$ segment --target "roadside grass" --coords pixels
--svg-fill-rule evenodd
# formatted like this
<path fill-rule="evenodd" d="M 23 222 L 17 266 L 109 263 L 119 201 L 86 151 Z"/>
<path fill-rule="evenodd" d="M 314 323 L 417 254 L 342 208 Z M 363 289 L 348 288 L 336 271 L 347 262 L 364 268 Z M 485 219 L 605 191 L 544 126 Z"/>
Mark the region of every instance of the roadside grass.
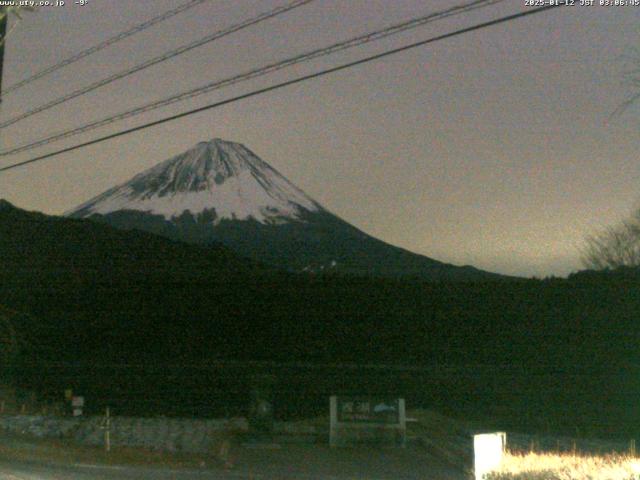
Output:
<path fill-rule="evenodd" d="M 3 433 L 0 437 L 0 457 L 17 461 L 69 464 L 84 464 L 140 466 L 158 466 L 172 468 L 188 468 L 215 467 L 223 465 L 213 451 L 210 455 L 202 454 L 192 454 L 176 452 L 163 452 L 134 447 L 114 446 L 109 453 L 102 447 L 83 446 L 68 439 L 38 439 L 31 437 L 27 439 L 19 435 Z"/>
<path fill-rule="evenodd" d="M 434 411 L 425 409 L 418 409 L 408 412 L 407 416 L 415 421 L 408 422 L 407 429 L 408 438 L 414 440 L 420 445 L 431 455 L 445 461 L 451 465 L 462 467 L 471 463 L 473 458 L 472 444 L 470 440 L 472 433 L 476 427 L 473 423 L 451 418 Z"/>
<path fill-rule="evenodd" d="M 507 453 L 503 459 L 499 470 L 483 476 L 487 480 L 640 480 L 640 459 L 622 455 L 592 455 L 544 453 L 529 452 L 521 454 Z"/>

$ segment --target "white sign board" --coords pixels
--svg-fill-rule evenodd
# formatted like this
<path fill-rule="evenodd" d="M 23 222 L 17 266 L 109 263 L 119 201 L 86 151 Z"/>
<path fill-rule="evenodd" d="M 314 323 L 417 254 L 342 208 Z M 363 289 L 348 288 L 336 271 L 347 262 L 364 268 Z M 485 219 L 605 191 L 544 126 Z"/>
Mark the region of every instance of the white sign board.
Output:
<path fill-rule="evenodd" d="M 505 452 L 506 446 L 506 433 L 502 432 L 474 435 L 474 468 L 476 480 L 482 480 L 484 475 L 499 468 Z"/>
<path fill-rule="evenodd" d="M 406 445 L 406 412 L 404 399 L 399 398 L 355 397 L 334 396 L 330 398 L 330 445 L 334 447 L 340 444 L 351 444 L 355 438 L 363 438 L 376 441 L 394 437 L 399 440 L 401 447 Z"/>

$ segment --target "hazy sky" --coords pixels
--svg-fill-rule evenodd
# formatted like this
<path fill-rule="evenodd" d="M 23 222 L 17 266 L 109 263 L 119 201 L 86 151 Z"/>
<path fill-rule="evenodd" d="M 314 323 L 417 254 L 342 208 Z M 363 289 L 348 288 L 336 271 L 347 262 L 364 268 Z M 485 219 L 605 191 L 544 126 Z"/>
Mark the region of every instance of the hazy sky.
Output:
<path fill-rule="evenodd" d="M 515 275 L 564 275 L 579 268 L 578 247 L 587 232 L 625 217 L 640 200 L 640 109 L 637 105 L 618 118 L 609 117 L 631 91 L 621 83 L 625 55 L 640 42 L 640 7 L 574 7 L 561 8 L 426 46 L 362 66 L 213 110 L 19 169 L 0 174 L 0 195 L 20 207 L 57 215 L 141 171 L 202 141 L 218 137 L 243 143 L 331 211 L 370 234 L 388 242 L 443 261 Z M 317 0 L 311 4 L 205 46 L 0 131 L 2 147 L 19 144 L 214 80 L 406 19 L 457 5 L 468 0 Z M 284 3 L 288 0 L 212 0 L 5 97 L 0 109 L 0 118 L 8 118 L 175 47 Z M 5 86 L 174 6 L 185 0 L 91 0 L 82 7 L 69 0 L 66 7 L 49 7 L 25 16 L 8 41 L 5 62 Z M 0 158 L 2 165 L 208 103 L 315 70 L 527 8 L 522 0 L 508 0 L 492 7 L 422 27 L 404 34 L 191 100 L 20 156 Z"/>

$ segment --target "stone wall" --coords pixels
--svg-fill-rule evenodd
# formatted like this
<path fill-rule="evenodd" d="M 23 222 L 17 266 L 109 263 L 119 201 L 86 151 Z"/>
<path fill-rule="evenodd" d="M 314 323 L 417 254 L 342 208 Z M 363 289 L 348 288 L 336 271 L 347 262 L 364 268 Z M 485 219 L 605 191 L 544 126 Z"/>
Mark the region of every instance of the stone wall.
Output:
<path fill-rule="evenodd" d="M 112 446 L 126 446 L 173 452 L 189 452 L 198 453 L 216 451 L 223 440 L 231 438 L 235 434 L 248 432 L 248 425 L 245 418 L 223 419 L 190 419 L 161 417 L 157 418 L 111 417 L 110 439 Z M 34 415 L 0 415 L 0 431 L 26 435 L 38 438 L 68 438 L 89 446 L 103 446 L 105 439 L 105 417 L 65 417 Z M 313 442 L 322 429 L 316 425 L 305 422 L 275 422 L 274 433 L 279 436 L 279 441 L 294 441 Z"/>
<path fill-rule="evenodd" d="M 110 432 L 111 445 L 118 446 L 142 447 L 154 450 L 192 452 L 205 452 L 215 450 L 220 442 L 235 433 L 247 431 L 247 423 L 245 419 L 217 420 L 197 420 L 173 418 L 146 418 L 112 417 Z M 105 438 L 104 417 L 81 417 L 77 418 L 23 415 L 0 416 L 0 429 L 7 432 L 22 434 L 40 438 L 70 438 L 84 445 L 97 446 L 104 445 Z"/>

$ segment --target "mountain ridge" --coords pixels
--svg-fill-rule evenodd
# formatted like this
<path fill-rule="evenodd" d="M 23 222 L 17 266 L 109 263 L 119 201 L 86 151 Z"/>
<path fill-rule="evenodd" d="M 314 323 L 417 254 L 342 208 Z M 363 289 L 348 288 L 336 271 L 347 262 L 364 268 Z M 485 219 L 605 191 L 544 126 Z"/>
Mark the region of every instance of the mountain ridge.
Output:
<path fill-rule="evenodd" d="M 480 270 L 471 266 L 454 266 L 389 244 L 367 234 L 326 209 L 242 144 L 216 138 L 208 142 L 201 142 L 191 149 L 162 162 L 138 174 L 127 182 L 112 188 L 66 213 L 70 218 L 88 218 L 125 229 L 140 229 L 176 240 L 199 244 L 221 243 L 242 256 L 294 272 L 322 272 L 329 271 L 364 276 L 389 277 L 416 277 L 433 280 L 473 280 L 500 279 L 509 277 Z"/>

